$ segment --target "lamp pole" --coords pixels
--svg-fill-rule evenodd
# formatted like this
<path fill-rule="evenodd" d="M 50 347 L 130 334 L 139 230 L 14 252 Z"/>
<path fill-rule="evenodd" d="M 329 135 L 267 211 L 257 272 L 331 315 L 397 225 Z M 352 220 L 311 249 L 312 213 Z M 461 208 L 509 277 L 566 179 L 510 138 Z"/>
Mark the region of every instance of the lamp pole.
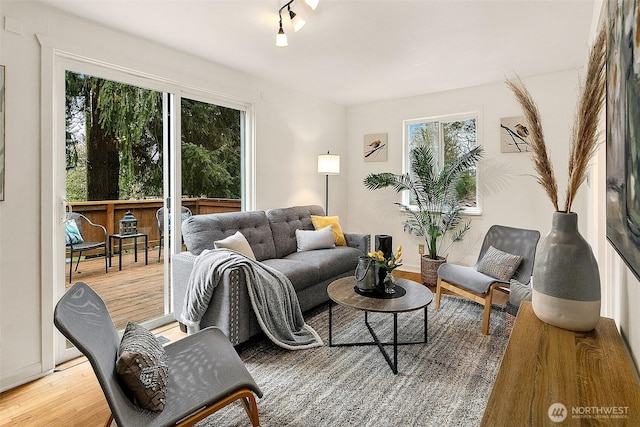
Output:
<path fill-rule="evenodd" d="M 328 182 L 329 176 L 327 173 L 325 176 L 326 181 L 325 188 L 325 215 L 329 216 L 328 215 Z"/>

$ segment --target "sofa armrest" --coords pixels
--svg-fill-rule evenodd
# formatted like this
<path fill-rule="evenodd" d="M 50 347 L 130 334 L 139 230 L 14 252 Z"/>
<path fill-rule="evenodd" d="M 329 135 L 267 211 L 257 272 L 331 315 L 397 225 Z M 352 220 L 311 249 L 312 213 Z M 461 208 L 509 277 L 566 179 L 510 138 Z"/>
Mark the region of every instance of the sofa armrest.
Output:
<path fill-rule="evenodd" d="M 359 249 L 366 255 L 370 250 L 370 241 L 371 239 L 369 234 L 351 233 L 344 233 L 345 239 L 347 243 L 347 246 Z"/>
<path fill-rule="evenodd" d="M 187 287 L 196 256 L 189 252 L 182 252 L 171 257 L 171 300 L 174 317 L 178 322 L 182 322 L 182 314 Z"/>
<path fill-rule="evenodd" d="M 245 276 L 242 269 L 233 267 L 225 271 L 217 288 L 213 295 L 208 307 L 201 320 L 199 327 L 203 329 L 209 326 L 215 326 L 222 330 L 234 345 L 241 343 L 260 332 L 260 329 L 252 309 L 247 289 Z M 172 256 L 172 291 L 171 296 L 174 318 L 181 323 L 187 287 L 196 256 L 187 251 Z"/>

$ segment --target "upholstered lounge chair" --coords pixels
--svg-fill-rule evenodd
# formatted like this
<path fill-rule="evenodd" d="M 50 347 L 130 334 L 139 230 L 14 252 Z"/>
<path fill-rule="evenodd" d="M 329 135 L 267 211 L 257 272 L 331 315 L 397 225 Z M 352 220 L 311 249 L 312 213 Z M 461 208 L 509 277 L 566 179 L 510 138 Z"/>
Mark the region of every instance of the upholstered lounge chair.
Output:
<path fill-rule="evenodd" d="M 232 402 L 240 399 L 254 427 L 259 426 L 259 421 L 255 396 L 262 397 L 262 393 L 225 335 L 217 328 L 208 328 L 165 346 L 168 368 L 166 402 L 161 412 L 142 410 L 132 402 L 118 379 L 116 372 L 116 362 L 120 341 L 111 318 L 102 299 L 86 283 L 78 282 L 61 298 L 54 311 L 54 324 L 88 359 L 98 379 L 112 414 L 105 426 L 114 419 L 119 427 L 134 426 L 149 426 L 192 425 Z"/>
<path fill-rule="evenodd" d="M 541 234 L 535 230 L 521 229 L 498 225 L 494 225 L 490 228 L 485 236 L 478 259 L 475 265 L 470 267 L 446 263 L 441 265 L 438 270 L 437 286 L 435 304 L 436 311 L 440 308 L 440 304 L 442 289 L 446 289 L 453 293 L 470 299 L 485 306 L 482 325 L 482 333 L 487 335 L 489 331 L 492 298 L 494 290 L 509 292 L 510 279 L 500 280 L 477 270 L 481 261 L 491 246 L 506 253 L 523 257 L 512 278 L 525 285 L 530 283 L 534 263 L 537 244 Z"/>

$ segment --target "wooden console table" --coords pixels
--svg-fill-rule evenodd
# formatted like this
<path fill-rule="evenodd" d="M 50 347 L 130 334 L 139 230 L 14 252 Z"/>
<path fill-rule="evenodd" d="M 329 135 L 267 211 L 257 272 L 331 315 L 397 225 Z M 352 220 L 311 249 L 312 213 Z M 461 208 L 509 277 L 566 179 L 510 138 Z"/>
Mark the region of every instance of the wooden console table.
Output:
<path fill-rule="evenodd" d="M 482 420 L 481 426 L 593 426 L 640 426 L 640 388 L 617 328 L 613 319 L 601 318 L 595 330 L 588 332 L 572 332 L 551 326 L 539 320 L 534 313 L 530 302 L 523 302 L 521 306 Z"/>

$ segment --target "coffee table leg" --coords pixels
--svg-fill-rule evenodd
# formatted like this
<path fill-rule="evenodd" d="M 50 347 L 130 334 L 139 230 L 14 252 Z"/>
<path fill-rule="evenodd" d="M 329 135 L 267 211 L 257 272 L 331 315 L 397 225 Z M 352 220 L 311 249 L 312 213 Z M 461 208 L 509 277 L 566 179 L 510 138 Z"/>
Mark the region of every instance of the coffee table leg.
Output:
<path fill-rule="evenodd" d="M 380 341 L 377 335 L 371 326 L 368 321 L 368 313 L 369 312 L 365 311 L 365 323 L 375 343 L 384 357 L 391 369 L 394 374 L 398 374 L 397 359 L 397 348 L 398 344 L 397 337 L 397 313 L 393 313 L 394 317 L 394 337 L 393 341 L 394 353 L 394 360 L 392 361 L 390 356 L 384 348 L 384 344 Z"/>
<path fill-rule="evenodd" d="M 332 347 L 332 310 L 333 302 L 331 299 L 329 302 L 329 347 Z"/>
<path fill-rule="evenodd" d="M 393 340 L 394 344 L 394 364 L 392 368 L 394 374 L 398 374 L 398 365 L 397 361 L 398 349 L 398 324 L 397 313 L 393 312 L 394 320 L 394 336 Z"/>
<path fill-rule="evenodd" d="M 427 307 L 425 305 L 424 312 L 424 342 L 427 343 L 428 343 L 427 327 L 428 321 Z"/>

